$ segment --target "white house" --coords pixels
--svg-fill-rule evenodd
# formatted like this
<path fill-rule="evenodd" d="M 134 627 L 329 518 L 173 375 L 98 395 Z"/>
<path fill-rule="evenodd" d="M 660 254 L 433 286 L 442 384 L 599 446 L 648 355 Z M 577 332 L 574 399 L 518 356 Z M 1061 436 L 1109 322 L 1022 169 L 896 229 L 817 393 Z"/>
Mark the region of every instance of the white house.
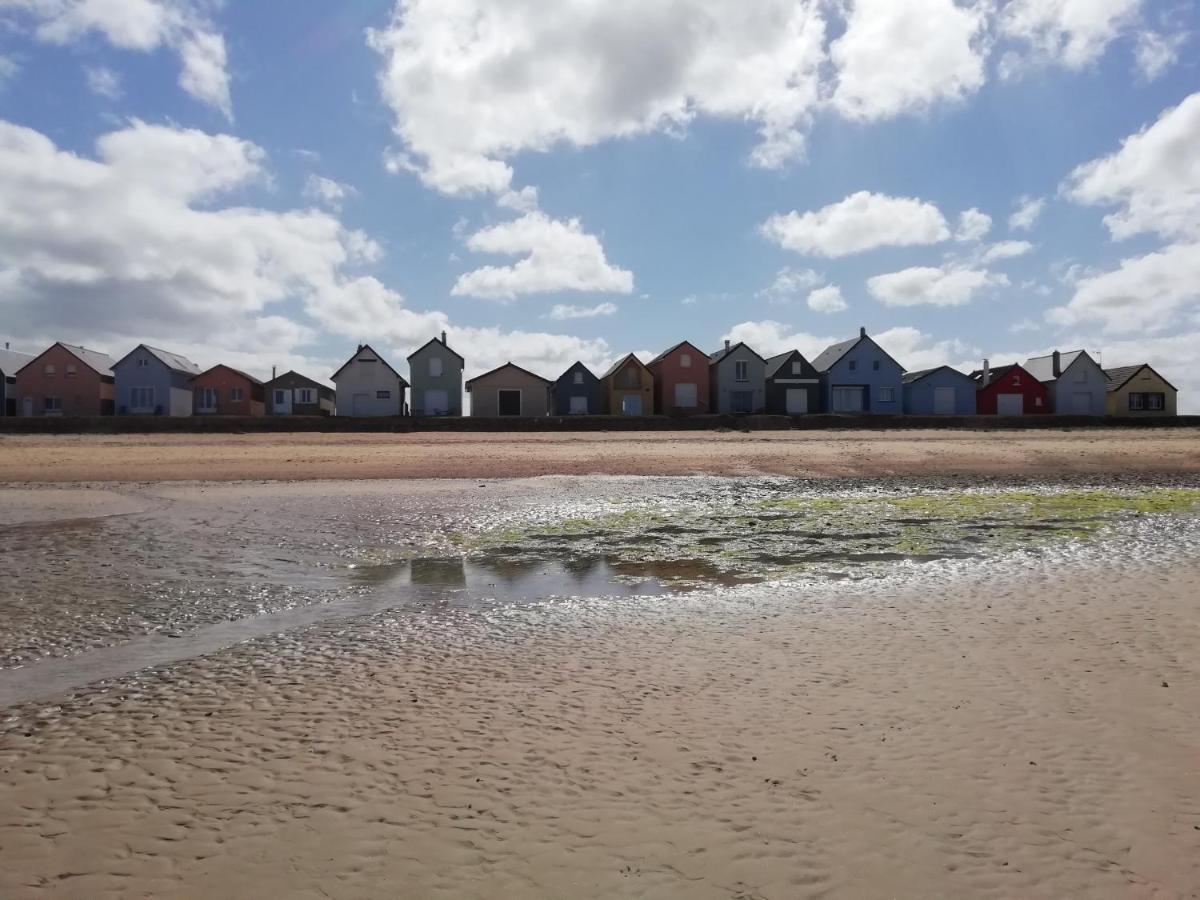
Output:
<path fill-rule="evenodd" d="M 405 392 L 409 383 L 368 345 L 360 345 L 355 353 L 332 377 L 336 390 L 336 414 L 340 416 L 367 417 L 400 416 L 405 412 Z"/>
<path fill-rule="evenodd" d="M 1047 387 L 1051 410 L 1057 414 L 1104 416 L 1107 412 L 1107 379 L 1102 369 L 1085 350 L 1059 353 L 1056 349 L 1052 354 L 1027 360 L 1024 368 Z"/>

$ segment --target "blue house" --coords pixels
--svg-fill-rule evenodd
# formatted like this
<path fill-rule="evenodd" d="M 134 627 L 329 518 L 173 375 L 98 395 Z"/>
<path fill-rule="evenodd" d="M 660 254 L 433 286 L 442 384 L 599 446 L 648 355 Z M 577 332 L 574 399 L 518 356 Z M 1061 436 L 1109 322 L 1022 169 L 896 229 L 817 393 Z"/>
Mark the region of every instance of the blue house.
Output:
<path fill-rule="evenodd" d="M 948 366 L 908 373 L 903 376 L 903 413 L 910 415 L 975 415 L 977 411 L 976 400 L 978 385 L 972 378 Z"/>
<path fill-rule="evenodd" d="M 117 415 L 156 415 L 182 417 L 193 415 L 193 387 L 189 379 L 201 372 L 199 366 L 181 355 L 142 344 L 112 366 L 115 379 L 115 407 Z"/>
<path fill-rule="evenodd" d="M 603 413 L 600 379 L 581 362 L 576 362 L 556 380 L 551 388 L 551 411 L 553 415 L 599 415 Z"/>
<path fill-rule="evenodd" d="M 825 409 L 834 413 L 900 414 L 903 407 L 902 377 L 904 368 L 890 356 L 861 328 L 859 337 L 830 346 L 813 361 L 813 365 L 820 375 Z"/>

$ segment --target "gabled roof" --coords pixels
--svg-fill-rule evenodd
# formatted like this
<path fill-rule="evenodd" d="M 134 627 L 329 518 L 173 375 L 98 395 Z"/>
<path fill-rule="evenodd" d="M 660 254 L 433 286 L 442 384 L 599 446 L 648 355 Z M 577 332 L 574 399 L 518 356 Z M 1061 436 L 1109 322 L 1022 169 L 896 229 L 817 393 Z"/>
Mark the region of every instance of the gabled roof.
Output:
<path fill-rule="evenodd" d="M 455 351 L 445 342 L 439 337 L 434 337 L 408 355 L 407 360 L 411 360 L 429 346 L 433 344 L 439 344 L 447 351 L 454 356 L 465 366 L 465 359 Z"/>
<path fill-rule="evenodd" d="M 964 378 L 971 378 L 960 371 L 948 365 L 944 365 L 933 368 L 906 373 L 902 377 L 902 383 L 907 384 L 921 380 L 935 373 L 945 370 Z"/>
<path fill-rule="evenodd" d="M 794 357 L 798 357 L 803 363 L 808 364 L 808 362 L 799 351 L 793 349 L 769 358 L 766 361 L 766 377 L 769 379 L 775 376 L 783 366 L 789 362 Z"/>
<path fill-rule="evenodd" d="M 1014 363 L 1000 366 L 989 367 L 989 373 L 991 380 L 989 384 L 994 383 L 1002 374 L 1006 374 L 1013 369 L 1020 369 L 1028 374 L 1032 374 L 1018 364 Z M 982 382 L 983 369 L 972 370 L 969 376 L 973 381 Z"/>
<path fill-rule="evenodd" d="M 489 377 L 507 368 L 511 368 L 540 381 L 548 385 L 553 384 L 549 380 L 517 365 L 507 361 L 506 363 L 471 379 L 465 382 L 465 387 L 468 392 L 471 390 L 471 386 L 476 382 Z"/>
<path fill-rule="evenodd" d="M 1140 364 L 1131 366 L 1119 367 L 1103 370 L 1107 381 L 1107 392 L 1113 392 L 1119 390 L 1138 373 L 1143 369 L 1149 369 L 1169 387 L 1173 390 L 1178 390 L 1149 364 Z"/>
<path fill-rule="evenodd" d="M 201 372 L 200 367 L 189 359 L 180 354 L 142 344 L 141 343 L 118 361 L 115 365 L 119 365 L 140 349 L 143 349 L 161 362 L 170 370 L 184 374 L 195 375 Z"/>
<path fill-rule="evenodd" d="M 264 382 L 242 371 L 234 368 L 225 364 L 217 364 L 191 377 L 194 379 L 219 369 L 224 369 L 248 380 L 253 384 L 261 386 Z"/>
<path fill-rule="evenodd" d="M 864 341 L 868 341 L 881 353 L 904 372 L 904 367 L 866 333 L 864 328 L 858 337 L 834 344 L 825 349 L 812 363 L 818 372 L 824 373 Z"/>
<path fill-rule="evenodd" d="M 20 369 L 35 359 L 34 355 L 7 349 L 0 349 L 0 371 L 9 376 L 13 375 Z"/>
<path fill-rule="evenodd" d="M 614 363 L 605 373 L 600 379 L 603 380 L 613 376 L 619 369 L 623 367 L 626 362 L 631 359 L 640 367 L 648 370 L 646 365 L 633 353 L 629 353 Z"/>
<path fill-rule="evenodd" d="M 1025 362 L 1024 367 L 1028 372 L 1040 381 L 1045 382 L 1055 381 L 1057 377 L 1053 373 L 1053 353 L 1043 356 L 1031 358 Z M 1084 349 L 1059 353 L 1060 363 L 1060 374 L 1065 371 L 1082 356 L 1094 362 Z"/>
<path fill-rule="evenodd" d="M 653 366 L 662 361 L 677 350 L 686 345 L 692 348 L 696 353 L 702 357 L 708 356 L 690 341 L 685 340 L 676 344 L 659 354 L 647 363 L 647 367 Z"/>
<path fill-rule="evenodd" d="M 108 354 L 79 346 L 69 344 L 59 341 L 52 345 L 41 353 L 29 358 L 21 368 L 27 367 L 51 349 L 57 346 L 66 350 L 90 368 L 102 376 L 112 378 L 113 374 L 112 369 L 114 362 Z"/>
<path fill-rule="evenodd" d="M 332 394 L 335 391 L 327 385 L 293 370 L 289 371 L 277 376 L 266 383 L 266 387 L 270 388 L 275 382 L 280 380 L 289 376 L 311 385 L 319 390 Z"/>
<path fill-rule="evenodd" d="M 584 364 L 580 361 L 576 361 L 561 374 L 557 380 L 560 380 L 565 377 L 577 368 L 582 370 L 594 379 L 599 380 L 599 378 Z"/>
<path fill-rule="evenodd" d="M 359 346 L 353 355 L 331 376 L 331 380 L 335 382 L 340 374 L 357 359 L 358 356 L 364 351 L 370 351 L 386 369 L 399 379 L 400 383 L 406 387 L 410 384 L 393 368 L 387 362 L 382 355 L 373 350 L 370 345 L 364 344 Z"/>
<path fill-rule="evenodd" d="M 710 366 L 716 365 L 739 348 L 744 348 L 765 364 L 766 360 L 744 342 L 739 341 L 737 343 L 719 350 L 709 356 L 710 362 Z"/>

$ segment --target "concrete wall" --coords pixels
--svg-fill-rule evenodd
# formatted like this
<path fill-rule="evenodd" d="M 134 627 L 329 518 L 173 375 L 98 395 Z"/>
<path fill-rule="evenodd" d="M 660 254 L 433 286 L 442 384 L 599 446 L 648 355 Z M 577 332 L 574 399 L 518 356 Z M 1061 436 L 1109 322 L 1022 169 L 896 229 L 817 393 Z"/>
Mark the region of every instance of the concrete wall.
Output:
<path fill-rule="evenodd" d="M 117 413 L 121 415 L 162 415 L 185 417 L 192 415 L 193 403 L 190 374 L 176 371 L 168 367 L 157 356 L 140 347 L 114 365 L 115 383 L 115 397 Z M 150 408 L 138 409 L 133 408 L 133 390 L 135 388 L 151 387 L 154 392 L 154 403 Z M 138 365 L 143 359 L 146 365 Z"/>
<path fill-rule="evenodd" d="M 101 375 L 63 347 L 55 345 L 24 367 L 16 377 L 17 415 L 37 417 L 44 417 L 46 397 L 52 397 L 61 401 L 61 416 L 80 417 L 112 415 L 114 411 L 114 386 L 111 379 Z M 53 374 L 47 374 L 46 366 L 53 366 Z"/>
<path fill-rule="evenodd" d="M 976 401 L 977 387 L 974 381 L 964 374 L 953 370 L 941 369 L 917 381 L 903 385 L 903 413 L 911 415 L 976 415 Z M 954 406 L 951 411 L 944 413 L 936 412 L 935 401 L 937 388 L 950 389 L 954 390 Z"/>
<path fill-rule="evenodd" d="M 1144 368 L 1118 390 L 1107 394 L 1107 413 L 1113 417 L 1154 418 L 1177 415 L 1177 395 L 1175 390 L 1151 369 Z M 1130 394 L 1154 393 L 1164 393 L 1164 410 L 1151 410 L 1143 408 L 1139 410 L 1130 409 Z"/>
<path fill-rule="evenodd" d="M 653 391 L 655 399 L 654 413 L 670 415 L 682 415 L 703 414 L 709 412 L 711 400 L 709 357 L 690 344 L 684 344 L 650 367 L 654 380 Z M 689 384 L 694 386 L 696 402 L 694 406 L 684 407 L 676 405 L 676 385 Z"/>
<path fill-rule="evenodd" d="M 1089 358 L 1081 355 L 1052 382 L 1047 385 L 1052 409 L 1056 415 L 1092 415 L 1101 416 L 1107 414 L 1107 380 L 1102 370 Z M 1076 394 L 1088 394 L 1086 410 L 1075 404 Z"/>
<path fill-rule="evenodd" d="M 397 416 L 403 413 L 404 390 L 399 379 L 377 354 L 370 351 L 364 351 L 341 370 L 336 380 L 336 407 L 338 416 L 368 417 Z M 374 359 L 374 362 L 359 362 L 359 356 Z M 389 396 L 382 398 L 377 396 L 380 391 L 387 391 Z"/>
<path fill-rule="evenodd" d="M 900 414 L 903 410 L 902 368 L 870 341 L 861 341 L 821 376 L 826 410 L 830 412 L 845 412 L 834 405 L 834 388 L 839 387 L 861 387 L 863 391 L 863 413 L 874 414 Z M 892 401 L 884 400 L 882 395 L 883 389 L 892 389 Z"/>
<path fill-rule="evenodd" d="M 720 414 L 734 413 L 732 398 L 734 392 L 746 391 L 751 393 L 751 413 L 761 413 L 766 407 L 765 362 L 747 347 L 739 346 L 721 358 L 716 364 L 710 365 L 710 407 L 712 412 Z M 743 382 L 736 381 L 736 361 L 745 361 L 747 365 L 747 380 Z"/>
<path fill-rule="evenodd" d="M 444 345 L 435 341 L 420 349 L 409 358 L 412 414 L 416 416 L 433 415 L 434 411 L 428 409 L 425 399 L 427 391 L 445 391 L 449 410 L 440 414 L 459 416 L 463 415 L 463 390 L 462 361 Z M 442 373 L 439 377 L 431 374 L 431 361 L 434 357 L 441 360 Z M 339 413 L 342 405 L 339 397 Z"/>
<path fill-rule="evenodd" d="M 506 367 L 496 372 L 472 382 L 470 390 L 472 417 L 499 417 L 499 391 L 504 390 L 518 390 L 521 394 L 520 417 L 542 417 L 549 414 L 549 385 L 541 379 L 511 367 Z"/>

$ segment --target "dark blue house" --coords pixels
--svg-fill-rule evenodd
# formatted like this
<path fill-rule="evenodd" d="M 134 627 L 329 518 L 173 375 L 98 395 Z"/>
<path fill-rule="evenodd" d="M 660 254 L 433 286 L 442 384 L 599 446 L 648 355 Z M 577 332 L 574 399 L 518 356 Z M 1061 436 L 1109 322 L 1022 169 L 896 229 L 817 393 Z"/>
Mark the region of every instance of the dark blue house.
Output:
<path fill-rule="evenodd" d="M 942 366 L 937 368 L 908 373 L 903 376 L 903 413 L 911 415 L 975 415 L 977 411 L 976 405 L 977 383 L 970 377 L 948 366 Z"/>
<path fill-rule="evenodd" d="M 601 390 L 599 378 L 580 362 L 576 362 L 555 381 L 551 389 L 551 410 L 553 415 L 597 415 L 602 414 Z"/>
<path fill-rule="evenodd" d="M 900 414 L 903 409 L 902 366 L 883 350 L 862 328 L 859 337 L 830 346 L 813 361 L 813 366 L 820 374 L 825 410 L 834 413 Z"/>

